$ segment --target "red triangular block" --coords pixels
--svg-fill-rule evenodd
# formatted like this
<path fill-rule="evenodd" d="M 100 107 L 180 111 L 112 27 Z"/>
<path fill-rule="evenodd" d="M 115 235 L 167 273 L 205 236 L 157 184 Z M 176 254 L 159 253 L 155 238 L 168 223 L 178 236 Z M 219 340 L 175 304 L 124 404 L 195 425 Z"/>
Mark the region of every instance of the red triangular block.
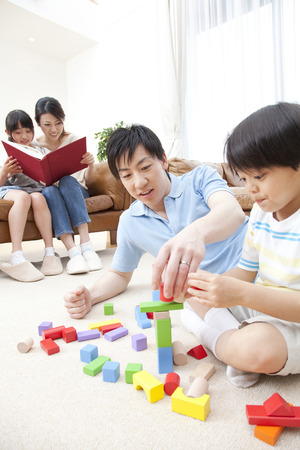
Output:
<path fill-rule="evenodd" d="M 188 351 L 187 354 L 199 360 L 207 356 L 207 354 L 203 346 L 202 345 L 198 345 L 200 346 L 197 346 Z"/>
<path fill-rule="evenodd" d="M 294 414 L 290 405 L 277 393 L 275 393 L 268 399 L 263 403 L 266 413 L 269 416 L 280 416 L 289 417 L 294 416 Z"/>

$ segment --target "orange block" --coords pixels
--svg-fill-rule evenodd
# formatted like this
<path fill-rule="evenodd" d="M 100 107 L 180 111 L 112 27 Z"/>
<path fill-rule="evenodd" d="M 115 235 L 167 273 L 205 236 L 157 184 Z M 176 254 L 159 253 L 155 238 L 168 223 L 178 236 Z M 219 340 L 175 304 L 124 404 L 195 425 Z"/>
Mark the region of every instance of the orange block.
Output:
<path fill-rule="evenodd" d="M 268 444 L 274 446 L 276 442 L 281 434 L 284 428 L 285 427 L 273 426 L 256 426 L 254 432 L 254 436 L 259 439 Z"/>

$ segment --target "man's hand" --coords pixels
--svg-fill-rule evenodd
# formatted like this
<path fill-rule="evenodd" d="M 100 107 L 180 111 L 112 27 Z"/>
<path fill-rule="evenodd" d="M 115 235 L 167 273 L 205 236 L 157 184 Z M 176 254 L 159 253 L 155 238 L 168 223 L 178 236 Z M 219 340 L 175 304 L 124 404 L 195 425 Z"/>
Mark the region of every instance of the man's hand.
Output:
<path fill-rule="evenodd" d="M 205 245 L 197 233 L 192 231 L 191 226 L 189 226 L 165 243 L 160 250 L 153 266 L 152 281 L 152 290 L 158 290 L 163 277 L 164 284 L 164 294 L 166 298 L 177 297 L 187 289 L 187 276 L 190 271 L 195 273 L 205 254 Z"/>
<path fill-rule="evenodd" d="M 80 319 L 84 317 L 91 309 L 92 304 L 91 303 L 91 298 L 89 290 L 84 286 L 78 286 L 75 290 L 68 293 L 64 295 L 64 303 L 66 307 L 71 318 Z"/>

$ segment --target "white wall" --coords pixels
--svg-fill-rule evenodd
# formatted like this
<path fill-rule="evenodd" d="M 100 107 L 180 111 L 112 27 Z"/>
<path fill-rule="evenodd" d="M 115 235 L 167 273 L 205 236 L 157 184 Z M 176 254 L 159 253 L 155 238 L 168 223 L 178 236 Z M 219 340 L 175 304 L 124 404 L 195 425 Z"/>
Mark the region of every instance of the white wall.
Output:
<path fill-rule="evenodd" d="M 37 100 L 41 97 L 47 95 L 59 98 L 64 105 L 66 102 L 66 71 L 65 64 L 37 53 L 28 50 L 20 46 L 11 43 L 2 39 L 0 42 L 1 66 L 0 75 L 0 132 L 1 138 L 7 137 L 4 132 L 5 126 L 5 118 L 9 111 L 16 109 L 23 109 L 34 119 L 34 107 Z M 39 129 L 35 131 L 39 135 Z"/>

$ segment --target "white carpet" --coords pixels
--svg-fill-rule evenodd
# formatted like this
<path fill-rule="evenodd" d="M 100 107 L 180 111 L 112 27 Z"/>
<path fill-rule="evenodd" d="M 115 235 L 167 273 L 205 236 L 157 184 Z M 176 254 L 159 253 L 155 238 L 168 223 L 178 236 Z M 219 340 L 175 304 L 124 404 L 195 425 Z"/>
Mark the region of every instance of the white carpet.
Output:
<path fill-rule="evenodd" d="M 248 425 L 245 412 L 245 404 L 261 404 L 276 391 L 295 406 L 300 406 L 299 376 L 277 377 L 262 376 L 257 386 L 245 390 L 234 387 L 227 379 L 224 366 L 209 353 L 205 361 L 212 362 L 216 365 L 216 372 L 209 381 L 209 389 L 211 408 L 210 414 L 204 422 L 172 412 L 170 399 L 167 395 L 161 400 L 153 404 L 148 403 L 144 390 L 136 391 L 131 384 L 125 383 L 125 368 L 128 362 L 141 362 L 144 369 L 164 383 L 165 375 L 158 374 L 154 327 L 143 330 L 138 327 L 134 315 L 134 307 L 141 302 L 151 300 L 151 269 L 152 257 L 145 255 L 127 291 L 112 300 L 115 311 L 114 316 L 104 316 L 102 304 L 96 305 L 84 319 L 78 321 L 70 319 L 63 305 L 63 293 L 82 283 L 89 286 L 109 268 L 114 249 L 105 249 L 106 233 L 94 233 L 92 237 L 95 249 L 101 257 L 104 265 L 103 271 L 83 275 L 71 276 L 64 274 L 34 283 L 25 284 L 15 281 L 0 272 L 1 300 L 1 395 L 0 448 L 21 450 L 54 449 L 183 449 L 265 449 L 269 446 L 254 437 L 254 426 Z M 39 346 L 38 325 L 44 321 L 52 321 L 54 326 L 74 326 L 77 331 L 87 330 L 89 323 L 108 319 L 117 317 L 129 331 L 129 335 L 111 343 L 102 337 L 98 340 L 66 343 L 62 340 L 56 341 L 60 346 L 60 352 L 49 357 Z M 110 357 L 112 361 L 119 361 L 121 365 L 121 376 L 115 384 L 103 382 L 101 373 L 94 377 L 84 375 L 79 351 L 87 343 L 98 345 L 99 353 Z M 171 312 L 173 340 L 181 340 L 188 350 L 199 344 L 194 336 L 184 330 L 180 323 L 179 312 Z M 300 430 L 286 427 L 276 444 L 277 449 L 300 448 Z M 189 386 L 189 375 L 200 362 L 189 356 L 187 365 L 173 368 L 181 376 L 181 385 L 186 393 Z M 26 257 L 40 267 L 43 250 L 42 242 L 24 243 Z M 148 340 L 148 349 L 137 353 L 131 346 L 131 335 L 143 332 Z M 16 347 L 18 342 L 27 336 L 33 336 L 35 346 L 26 354 L 19 353 Z M 0 249 L 0 260 L 9 256 L 11 246 L 1 244 Z M 55 246 L 66 265 L 66 252 L 57 240 Z"/>

